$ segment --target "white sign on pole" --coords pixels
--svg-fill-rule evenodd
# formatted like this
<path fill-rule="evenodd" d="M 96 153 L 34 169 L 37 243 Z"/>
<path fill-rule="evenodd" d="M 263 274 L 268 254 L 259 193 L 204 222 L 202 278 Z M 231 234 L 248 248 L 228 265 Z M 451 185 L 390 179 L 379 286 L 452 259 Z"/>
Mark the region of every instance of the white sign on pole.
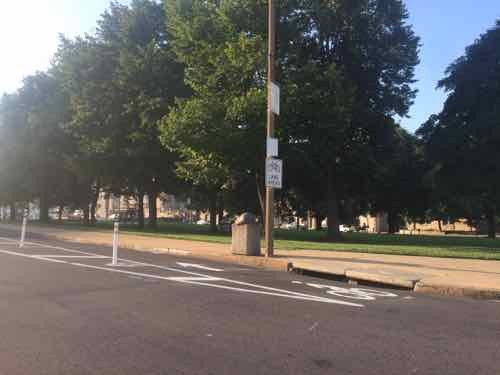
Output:
<path fill-rule="evenodd" d="M 271 97 L 271 110 L 274 114 L 279 115 L 280 115 L 280 88 L 278 85 L 271 81 L 269 87 L 270 85 Z"/>
<path fill-rule="evenodd" d="M 266 187 L 270 188 L 281 189 L 282 187 L 282 160 L 278 159 L 268 158 L 266 161 Z"/>
<path fill-rule="evenodd" d="M 277 138 L 268 137 L 267 140 L 267 148 L 266 146 L 267 154 L 267 158 L 279 156 L 278 155 L 278 142 Z"/>

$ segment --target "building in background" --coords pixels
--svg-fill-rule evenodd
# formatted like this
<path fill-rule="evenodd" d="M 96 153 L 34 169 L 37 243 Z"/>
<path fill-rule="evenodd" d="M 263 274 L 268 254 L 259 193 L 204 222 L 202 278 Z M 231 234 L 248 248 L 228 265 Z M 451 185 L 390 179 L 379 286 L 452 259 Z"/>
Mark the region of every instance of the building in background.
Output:
<path fill-rule="evenodd" d="M 99 196 L 97 204 L 96 216 L 98 220 L 112 220 L 116 218 L 116 215 L 120 215 L 122 219 L 134 220 L 138 217 L 139 203 L 135 196 L 121 195 L 117 195 L 102 192 Z M 157 216 L 160 220 L 162 218 L 183 221 L 190 220 L 196 214 L 191 210 L 189 210 L 187 201 L 181 200 L 173 195 L 162 193 L 157 197 Z M 147 220 L 149 216 L 149 199 L 145 194 L 143 204 L 144 216 Z"/>

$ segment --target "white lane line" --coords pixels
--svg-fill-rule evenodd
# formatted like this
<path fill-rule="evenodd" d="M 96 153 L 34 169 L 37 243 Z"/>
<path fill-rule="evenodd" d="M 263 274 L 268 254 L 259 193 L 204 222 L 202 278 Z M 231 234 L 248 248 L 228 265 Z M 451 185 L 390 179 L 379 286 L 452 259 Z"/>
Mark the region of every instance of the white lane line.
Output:
<path fill-rule="evenodd" d="M 76 266 L 125 274 L 150 278 L 156 279 L 160 279 L 210 287 L 243 292 L 257 294 L 278 296 L 287 298 L 305 300 L 350 306 L 355 307 L 364 307 L 364 305 L 301 293 L 249 283 L 223 278 L 215 278 L 219 281 L 221 281 L 236 285 L 250 287 L 256 289 L 249 289 L 234 287 L 223 285 L 212 284 L 196 281 L 189 281 L 188 278 L 180 281 L 175 277 L 166 277 L 144 273 L 140 273 L 112 268 L 87 265 L 80 263 L 70 263 L 57 260 L 57 262 L 70 264 Z M 213 277 L 209 275 L 187 271 L 179 269 L 140 262 L 120 258 L 121 261 L 132 262 L 139 265 L 200 277 L 204 280 L 212 281 Z M 31 244 L 36 244 L 45 247 L 91 255 L 99 256 L 99 254 L 89 253 L 55 246 L 47 245 L 31 242 Z M 55 259 L 41 258 L 34 255 L 29 255 L 21 253 L 1 251 L 8 254 L 21 256 L 34 259 L 49 261 L 56 261 Z"/>
<path fill-rule="evenodd" d="M 285 290 L 254 284 L 243 282 L 225 278 L 218 278 L 219 280 L 237 285 L 246 286 L 266 290 L 272 291 L 283 292 L 293 295 L 305 297 L 309 298 L 311 297 L 321 299 L 327 299 L 327 298 L 316 296 Z M 168 267 L 140 262 L 136 262 L 148 267 L 151 267 L 171 271 L 184 273 L 198 276 L 207 278 L 210 277 L 209 275 L 201 274 Z M 363 307 L 365 306 L 354 303 L 350 303 L 346 302 L 345 304 L 359 307 Z M 224 287 L 220 286 L 208 285 L 215 287 Z M 187 283 L 189 281 L 183 281 Z M 331 298 L 327 300 L 332 300 Z"/>
<path fill-rule="evenodd" d="M 296 295 L 290 291 L 284 290 L 280 290 L 284 293 L 272 292 L 268 292 L 261 290 L 255 290 L 233 287 L 223 285 L 213 284 L 209 284 L 204 282 L 188 281 L 180 281 L 189 284 L 206 286 L 240 292 L 255 294 L 267 295 L 283 297 L 293 299 L 304 300 L 317 302 L 321 302 L 333 304 L 337 304 L 354 307 L 364 307 L 364 305 L 356 304 L 328 298 L 318 297 L 311 295 Z M 252 285 L 258 288 L 267 289 L 267 288 L 257 285 Z M 275 290 L 280 291 L 279 289 L 271 288 Z"/>
<path fill-rule="evenodd" d="M 25 241 L 25 244 L 38 246 L 41 247 L 55 249 L 77 254 L 90 255 L 95 255 L 100 256 L 100 254 L 96 254 L 72 249 L 65 248 L 57 246 L 47 245 L 42 243 L 32 242 Z M 0 240 L 8 240 L 8 238 L 2 237 L 0 237 Z M 13 242 L 16 243 L 18 242 Z"/>
<path fill-rule="evenodd" d="M 0 250 L 0 253 L 4 253 L 5 254 L 18 256 L 27 258 L 43 260 L 56 263 L 69 263 L 67 262 L 62 260 L 46 258 L 40 258 L 36 256 L 22 253 L 4 250 Z"/>
<path fill-rule="evenodd" d="M 34 257 L 41 258 L 59 258 L 80 259 L 108 259 L 111 257 L 107 256 L 89 255 L 51 255 L 43 254 L 41 255 L 37 254 L 33 254 Z"/>
<path fill-rule="evenodd" d="M 187 263 L 179 262 L 175 262 L 180 266 L 186 268 L 195 268 L 208 271 L 221 272 L 223 272 L 223 269 L 221 269 L 213 268 L 197 264 Z"/>
<path fill-rule="evenodd" d="M 183 282 L 188 282 L 207 281 L 205 282 L 212 281 L 220 281 L 223 279 L 219 278 L 213 277 L 207 276 L 209 277 L 169 277 L 168 280 Z"/>
<path fill-rule="evenodd" d="M 88 265 L 80 263 L 69 263 L 69 264 L 81 267 L 120 273 L 136 276 L 163 280 L 174 281 L 189 284 L 205 286 L 216 288 L 255 294 L 278 296 L 293 299 L 306 300 L 310 301 L 344 305 L 354 307 L 364 307 L 364 305 L 348 302 L 294 292 L 247 283 L 237 281 L 229 279 L 212 277 L 208 275 L 199 275 L 202 277 L 168 277 L 135 272 L 97 266 Z M 263 290 L 257 290 L 247 289 L 215 284 L 209 284 L 208 281 L 223 281 L 235 284 L 249 286 Z M 169 269 L 175 271 L 182 271 L 175 269 Z M 197 281 L 202 280 L 207 282 Z M 269 292 L 264 290 L 271 290 Z"/>

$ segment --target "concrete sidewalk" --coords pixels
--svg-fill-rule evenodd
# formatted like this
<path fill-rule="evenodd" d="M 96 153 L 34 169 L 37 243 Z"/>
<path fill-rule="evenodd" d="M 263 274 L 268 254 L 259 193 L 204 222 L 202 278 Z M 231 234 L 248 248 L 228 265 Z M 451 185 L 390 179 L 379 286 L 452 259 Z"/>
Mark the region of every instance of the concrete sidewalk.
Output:
<path fill-rule="evenodd" d="M 327 274 L 355 281 L 377 283 L 410 289 L 416 292 L 490 299 L 500 299 L 500 261 L 474 260 L 405 256 L 326 251 L 291 251 L 277 250 L 274 258 L 240 256 L 231 254 L 230 245 L 202 242 L 197 242 L 149 236 L 132 235 L 121 232 L 120 237 L 120 246 L 141 251 L 161 253 L 170 253 L 186 256 L 202 258 L 225 262 L 285 271 L 293 269 L 297 270 Z M 112 240 L 111 231 L 85 231 L 30 225 L 29 232 L 45 236 L 49 238 L 76 242 L 111 246 Z M 0 229 L 19 230 L 19 226 L 8 224 L 0 224 Z"/>

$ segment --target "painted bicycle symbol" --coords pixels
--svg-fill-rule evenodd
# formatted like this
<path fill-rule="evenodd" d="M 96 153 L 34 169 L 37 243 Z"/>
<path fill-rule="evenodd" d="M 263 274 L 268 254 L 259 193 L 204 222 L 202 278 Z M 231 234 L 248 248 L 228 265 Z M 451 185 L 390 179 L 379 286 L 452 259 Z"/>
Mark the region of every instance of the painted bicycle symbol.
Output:
<path fill-rule="evenodd" d="M 319 289 L 326 290 L 326 294 L 334 295 L 338 297 L 342 297 L 350 299 L 363 300 L 374 300 L 378 297 L 386 297 L 393 298 L 399 296 L 390 292 L 378 290 L 369 289 L 365 288 L 344 288 L 335 286 L 320 284 L 310 283 L 306 283 L 306 285 Z"/>

